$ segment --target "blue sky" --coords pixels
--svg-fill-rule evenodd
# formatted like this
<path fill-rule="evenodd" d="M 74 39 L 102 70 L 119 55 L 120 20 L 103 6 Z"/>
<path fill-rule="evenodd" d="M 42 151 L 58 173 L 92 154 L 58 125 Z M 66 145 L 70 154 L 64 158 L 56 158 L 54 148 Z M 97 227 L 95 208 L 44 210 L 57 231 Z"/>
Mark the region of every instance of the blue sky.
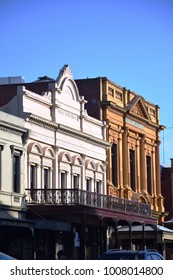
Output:
<path fill-rule="evenodd" d="M 104 76 L 118 84 L 139 94 L 152 103 L 159 105 L 160 109 L 160 122 L 168 128 L 161 135 L 160 161 L 170 166 L 170 159 L 173 155 L 173 90 L 172 86 L 173 76 L 173 0 L 63 0 L 0 0 L 0 76 L 23 76 L 27 82 L 34 81 L 37 77 L 45 75 L 55 78 L 64 64 L 69 64 L 75 79 L 82 78 Z"/>

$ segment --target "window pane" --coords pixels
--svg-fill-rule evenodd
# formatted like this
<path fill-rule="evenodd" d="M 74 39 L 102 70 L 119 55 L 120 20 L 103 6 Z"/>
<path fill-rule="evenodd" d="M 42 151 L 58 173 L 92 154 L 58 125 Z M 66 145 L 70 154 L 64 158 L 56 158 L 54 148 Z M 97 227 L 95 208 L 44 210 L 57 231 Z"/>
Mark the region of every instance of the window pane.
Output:
<path fill-rule="evenodd" d="M 96 184 L 96 191 L 99 195 L 101 192 L 101 185 L 100 181 L 97 181 Z"/>
<path fill-rule="evenodd" d="M 20 155 L 16 154 L 14 154 L 13 159 L 13 191 L 19 193 L 20 191 Z"/>
<path fill-rule="evenodd" d="M 152 193 L 151 182 L 151 157 L 150 156 L 146 156 L 146 167 L 147 171 L 146 169 L 147 175 L 147 186 L 148 192 L 151 196 Z"/>
<path fill-rule="evenodd" d="M 73 177 L 73 187 L 75 188 L 79 188 L 79 175 L 75 174 Z"/>
<path fill-rule="evenodd" d="M 91 192 L 91 178 L 87 178 L 86 181 L 86 191 Z"/>
<path fill-rule="evenodd" d="M 113 143 L 111 148 L 112 160 L 112 183 L 115 184 L 113 185 L 117 187 L 118 183 L 117 180 L 118 182 L 117 177 L 118 174 L 117 169 L 117 144 Z"/>
<path fill-rule="evenodd" d="M 50 188 L 49 187 L 50 183 L 50 172 L 48 168 L 44 168 L 44 189 Z"/>
<path fill-rule="evenodd" d="M 135 191 L 135 151 L 130 149 L 130 186 L 133 191 Z"/>
<path fill-rule="evenodd" d="M 31 165 L 30 170 L 30 187 L 31 189 L 35 189 L 36 187 L 36 176 L 37 166 L 35 165 Z"/>
<path fill-rule="evenodd" d="M 67 172 L 61 172 L 61 188 L 67 188 Z"/>

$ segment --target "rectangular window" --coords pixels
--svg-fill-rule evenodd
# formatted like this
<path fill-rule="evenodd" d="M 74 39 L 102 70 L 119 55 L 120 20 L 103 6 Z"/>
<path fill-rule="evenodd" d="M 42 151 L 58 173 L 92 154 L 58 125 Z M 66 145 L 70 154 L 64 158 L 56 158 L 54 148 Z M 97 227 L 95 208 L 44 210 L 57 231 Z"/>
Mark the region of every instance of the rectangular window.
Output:
<path fill-rule="evenodd" d="M 65 171 L 61 171 L 61 188 L 67 188 L 67 172 Z"/>
<path fill-rule="evenodd" d="M 86 190 L 87 192 L 91 192 L 91 178 L 87 178 L 86 181 Z"/>
<path fill-rule="evenodd" d="M 50 188 L 50 169 L 48 168 L 44 168 L 44 189 L 46 189 Z"/>
<path fill-rule="evenodd" d="M 150 109 L 150 114 L 155 117 L 155 110 L 151 108 Z"/>
<path fill-rule="evenodd" d="M 135 191 L 135 151 L 131 149 L 130 149 L 129 153 L 130 151 L 130 186 L 133 191 Z"/>
<path fill-rule="evenodd" d="M 44 174 L 44 180 L 43 184 L 44 190 L 42 192 L 42 199 L 47 202 L 49 202 L 50 198 L 50 191 L 47 189 L 50 189 L 50 168 L 46 167 L 45 166 L 43 170 Z"/>
<path fill-rule="evenodd" d="M 102 199 L 101 194 L 101 181 L 96 181 L 96 196 L 95 200 L 97 201 L 97 207 L 101 207 L 101 203 Z"/>
<path fill-rule="evenodd" d="M 92 201 L 91 196 L 92 198 L 91 189 L 91 183 L 92 179 L 90 178 L 86 178 L 86 192 L 87 190 L 86 195 L 86 205 L 92 206 L 90 205 L 92 205 Z"/>
<path fill-rule="evenodd" d="M 61 171 L 61 203 L 63 204 L 67 204 L 68 202 L 68 191 L 66 190 L 67 188 L 67 172 L 65 171 Z"/>
<path fill-rule="evenodd" d="M 111 147 L 112 163 L 112 181 L 113 185 L 117 187 L 118 185 L 118 171 L 117 167 L 118 169 L 117 156 L 117 144 L 113 143 Z"/>
<path fill-rule="evenodd" d="M 101 193 L 101 182 L 100 181 L 96 181 L 96 193 L 99 194 Z"/>
<path fill-rule="evenodd" d="M 147 189 L 149 194 L 152 195 L 152 188 L 151 185 L 152 187 L 151 180 L 151 157 L 150 156 L 146 156 L 146 165 L 147 179 Z"/>
<path fill-rule="evenodd" d="M 78 174 L 74 174 L 73 179 L 73 188 L 76 188 L 74 189 L 79 188 L 79 175 Z"/>
<path fill-rule="evenodd" d="M 110 87 L 108 87 L 108 91 L 109 95 L 112 95 L 110 96 L 114 97 L 114 89 Z"/>
<path fill-rule="evenodd" d="M 17 193 L 20 193 L 20 153 L 14 153 L 13 158 L 13 191 Z"/>
<path fill-rule="evenodd" d="M 37 165 L 32 164 L 30 167 L 30 189 L 32 190 L 37 188 L 37 182 L 36 184 L 37 180 Z"/>
<path fill-rule="evenodd" d="M 37 186 L 37 165 L 35 164 L 31 164 L 30 169 L 30 184 L 31 196 L 32 200 L 36 200 L 37 192 L 36 194 L 37 190 L 36 192 Z"/>
<path fill-rule="evenodd" d="M 122 93 L 121 93 L 117 91 L 116 92 L 116 98 L 122 101 Z"/>

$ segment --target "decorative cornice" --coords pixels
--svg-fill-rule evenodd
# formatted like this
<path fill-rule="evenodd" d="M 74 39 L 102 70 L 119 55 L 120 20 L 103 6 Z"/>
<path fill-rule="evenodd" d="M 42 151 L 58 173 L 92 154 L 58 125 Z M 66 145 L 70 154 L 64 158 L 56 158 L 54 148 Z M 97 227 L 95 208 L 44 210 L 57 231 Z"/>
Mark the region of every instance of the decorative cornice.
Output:
<path fill-rule="evenodd" d="M 76 130 L 74 130 L 71 128 L 65 127 L 67 126 L 61 125 L 59 123 L 57 131 L 58 130 L 59 130 L 63 132 L 68 135 L 73 135 L 77 137 L 77 138 L 84 139 L 87 141 L 97 143 L 99 145 L 107 147 L 110 145 L 109 143 L 101 139 L 95 138 L 97 137 L 91 136 L 89 135 Z"/>
<path fill-rule="evenodd" d="M 97 143 L 99 145 L 107 147 L 110 145 L 109 143 L 101 139 L 95 137 L 91 135 L 89 135 L 80 131 L 78 131 L 70 127 L 68 127 L 64 125 L 56 123 L 53 122 L 39 117 L 32 114 L 28 120 L 29 121 L 43 127 L 45 127 L 49 129 L 57 131 L 61 131 L 66 134 L 71 136 L 72 135 L 77 137 L 78 138 L 82 139 L 86 141 Z"/>
<path fill-rule="evenodd" d="M 54 130 L 57 128 L 57 124 L 56 124 L 53 122 L 46 119 L 40 117 L 33 114 L 31 114 L 29 118 L 26 120 L 28 121 L 43 127 L 45 127 L 49 129 Z"/>
<path fill-rule="evenodd" d="M 102 101 L 101 103 L 102 107 L 106 107 L 108 109 L 113 111 L 113 113 L 116 109 L 116 112 L 120 114 L 124 114 L 125 117 L 130 116 L 134 118 L 140 120 L 138 121 L 142 121 L 143 125 L 145 123 L 146 126 L 148 126 L 156 128 L 160 127 L 160 124 L 155 123 L 150 120 L 150 118 L 145 118 L 138 115 L 137 115 L 128 109 L 129 110 L 120 107 L 116 104 L 111 101 Z M 144 106 L 144 105 L 141 101 L 141 106 L 145 107 Z M 146 112 L 146 107 L 145 109 L 145 114 Z"/>
<path fill-rule="evenodd" d="M 0 124 L 0 130 L 2 131 L 9 132 L 9 133 L 17 135 L 22 136 L 22 132 L 18 131 L 17 131 L 14 129 L 8 127 L 4 125 Z"/>
<path fill-rule="evenodd" d="M 1 120 L 0 125 L 0 130 L 11 133 L 17 135 L 21 136 L 29 131 L 27 130 L 29 129 L 27 129 L 17 126 L 14 125 L 14 126 L 11 124 L 7 124 L 9 123 L 3 122 Z"/>

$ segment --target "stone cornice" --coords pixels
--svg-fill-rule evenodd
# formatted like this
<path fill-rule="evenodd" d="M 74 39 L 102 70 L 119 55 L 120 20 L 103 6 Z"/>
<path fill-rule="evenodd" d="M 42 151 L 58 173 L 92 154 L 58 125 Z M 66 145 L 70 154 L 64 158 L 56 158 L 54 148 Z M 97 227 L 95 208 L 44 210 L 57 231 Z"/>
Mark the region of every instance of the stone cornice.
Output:
<path fill-rule="evenodd" d="M 46 119 L 44 119 L 35 115 L 32 114 L 28 120 L 28 121 L 32 121 L 31 122 L 46 128 L 57 131 L 61 131 L 66 134 L 71 136 L 71 135 L 75 136 L 80 139 L 83 140 L 96 143 L 101 146 L 108 147 L 109 147 L 110 144 L 107 142 L 94 136 L 88 134 L 74 129 L 61 124 L 55 123 Z"/>
<path fill-rule="evenodd" d="M 113 111 L 111 112 L 115 112 L 116 109 L 117 113 L 119 113 L 124 114 L 127 118 L 127 116 L 131 117 L 130 116 L 137 120 L 137 119 L 143 123 L 144 124 L 148 126 L 154 127 L 155 128 L 159 128 L 160 126 L 160 124 L 155 123 L 148 119 L 146 119 L 140 116 L 135 114 L 132 112 L 128 111 L 125 109 L 118 106 L 114 103 L 110 101 L 103 101 L 101 102 L 102 106 L 104 106 L 108 109 Z"/>
<path fill-rule="evenodd" d="M 43 127 L 45 127 L 49 129 L 54 130 L 57 128 L 57 124 L 51 121 L 40 117 L 33 114 L 31 114 L 27 120 L 29 122 L 31 122 Z"/>
<path fill-rule="evenodd" d="M 81 131 L 74 130 L 71 128 L 59 124 L 57 130 L 63 131 L 65 133 L 69 135 L 74 135 L 78 138 L 83 139 L 86 141 L 97 143 L 97 144 L 102 146 L 109 147 L 110 145 L 109 143 L 101 139 L 95 137 L 91 135 L 89 135 L 85 133 L 79 132 Z"/>
<path fill-rule="evenodd" d="M 0 121 L 0 130 L 8 132 L 14 134 L 22 136 L 23 134 L 28 133 L 28 129 L 23 128 L 19 126 L 7 123 L 3 121 Z"/>

